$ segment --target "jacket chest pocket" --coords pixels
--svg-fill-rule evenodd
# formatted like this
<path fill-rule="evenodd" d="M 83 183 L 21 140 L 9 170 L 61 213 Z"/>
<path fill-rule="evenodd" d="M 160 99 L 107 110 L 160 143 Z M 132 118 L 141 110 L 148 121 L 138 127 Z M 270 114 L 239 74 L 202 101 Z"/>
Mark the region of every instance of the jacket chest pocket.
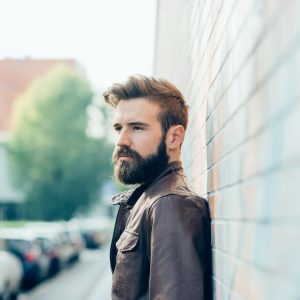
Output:
<path fill-rule="evenodd" d="M 140 239 L 139 233 L 133 231 L 129 229 L 125 229 L 116 244 L 118 250 L 116 260 L 116 266 L 113 274 L 112 285 L 112 292 L 116 297 L 112 299 L 137 299 L 136 292 L 136 288 L 132 286 L 132 282 L 136 283 L 140 281 L 141 276 L 139 275 L 141 268 L 141 260 L 142 258 L 139 247 L 139 237 Z"/>
<path fill-rule="evenodd" d="M 123 252 L 128 252 L 132 251 L 137 247 L 139 239 L 139 233 L 137 233 L 128 229 L 125 229 L 121 236 L 116 244 L 118 251 Z"/>

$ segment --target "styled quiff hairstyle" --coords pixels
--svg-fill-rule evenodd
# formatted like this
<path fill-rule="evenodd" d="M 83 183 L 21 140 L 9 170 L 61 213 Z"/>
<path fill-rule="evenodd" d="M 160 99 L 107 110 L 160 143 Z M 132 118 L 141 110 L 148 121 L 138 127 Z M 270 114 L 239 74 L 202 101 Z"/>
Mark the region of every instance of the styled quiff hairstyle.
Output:
<path fill-rule="evenodd" d="M 145 98 L 160 105 L 161 110 L 158 117 L 163 131 L 166 135 L 166 133 L 172 125 L 182 125 L 186 130 L 188 121 L 188 108 L 180 91 L 172 84 L 166 80 L 162 79 L 156 79 L 152 77 L 140 76 L 130 76 L 127 81 L 121 84 L 114 84 L 103 93 L 106 102 L 110 104 L 115 108 L 121 100 L 128 100 L 138 98 Z"/>

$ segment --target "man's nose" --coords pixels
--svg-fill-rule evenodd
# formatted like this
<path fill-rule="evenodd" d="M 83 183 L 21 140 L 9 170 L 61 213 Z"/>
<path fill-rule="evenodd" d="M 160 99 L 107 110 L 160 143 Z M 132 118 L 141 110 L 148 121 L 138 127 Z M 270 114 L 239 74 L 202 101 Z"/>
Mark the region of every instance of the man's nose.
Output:
<path fill-rule="evenodd" d="M 118 136 L 117 135 L 116 144 L 118 146 L 128 146 L 129 148 L 130 144 L 131 144 L 129 135 L 127 131 L 125 130 L 121 130 Z"/>

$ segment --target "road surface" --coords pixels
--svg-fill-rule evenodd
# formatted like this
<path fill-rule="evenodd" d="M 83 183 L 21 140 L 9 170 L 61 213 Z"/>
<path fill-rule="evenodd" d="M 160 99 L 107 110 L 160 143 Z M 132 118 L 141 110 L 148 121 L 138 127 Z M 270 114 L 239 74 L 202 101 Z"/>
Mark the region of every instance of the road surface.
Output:
<path fill-rule="evenodd" d="M 43 282 L 31 290 L 23 293 L 18 298 L 18 300 L 97 300 L 110 300 L 111 274 L 109 264 L 108 246 L 100 250 L 87 250 L 83 251 L 80 260 L 62 271 L 54 277 Z"/>

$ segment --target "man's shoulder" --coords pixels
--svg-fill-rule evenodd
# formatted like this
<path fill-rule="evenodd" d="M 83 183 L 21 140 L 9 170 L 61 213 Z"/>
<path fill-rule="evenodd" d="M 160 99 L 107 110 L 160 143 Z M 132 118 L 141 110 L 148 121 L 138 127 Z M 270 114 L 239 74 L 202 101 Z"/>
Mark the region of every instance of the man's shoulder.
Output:
<path fill-rule="evenodd" d="M 195 193 L 190 187 L 187 183 L 186 178 L 184 174 L 182 169 L 178 171 L 172 172 L 161 178 L 152 185 L 145 191 L 144 195 L 147 199 L 147 207 L 152 206 L 156 203 L 161 201 L 165 201 L 167 199 L 171 199 L 174 201 L 184 201 L 184 203 L 194 203 L 196 206 L 203 207 L 205 200 Z"/>
<path fill-rule="evenodd" d="M 206 209 L 207 204 L 206 200 L 195 193 L 191 191 L 185 192 L 187 191 L 184 192 L 180 192 L 166 193 L 166 194 L 155 197 L 155 199 L 152 199 L 151 203 L 149 203 L 149 208 L 152 209 L 156 208 L 160 206 L 165 206 L 172 205 L 177 202 L 177 206 L 181 207 L 186 206 L 194 206 L 200 209 Z"/>
<path fill-rule="evenodd" d="M 196 193 L 189 189 L 186 184 L 178 185 L 174 185 L 170 184 L 169 186 L 162 189 L 158 187 L 149 191 L 147 197 L 147 203 L 146 207 L 151 210 L 160 206 L 168 207 L 168 205 L 172 205 L 176 202 L 179 207 L 186 206 L 194 206 L 202 210 L 207 210 L 207 201 Z"/>

